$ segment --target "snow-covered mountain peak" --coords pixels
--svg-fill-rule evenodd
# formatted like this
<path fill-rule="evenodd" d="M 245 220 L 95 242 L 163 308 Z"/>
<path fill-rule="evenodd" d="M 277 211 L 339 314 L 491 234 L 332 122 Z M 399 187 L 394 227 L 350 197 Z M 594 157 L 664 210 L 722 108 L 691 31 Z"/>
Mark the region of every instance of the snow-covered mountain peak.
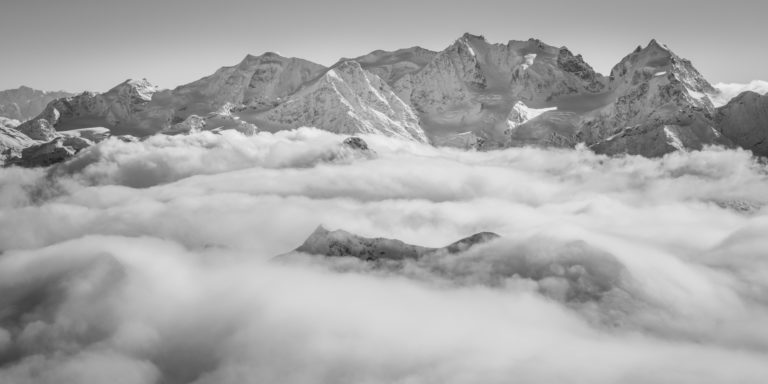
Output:
<path fill-rule="evenodd" d="M 709 96 L 715 90 L 694 67 L 690 61 L 680 57 L 667 47 L 653 40 L 646 46 L 629 54 L 611 70 L 609 90 L 613 102 L 585 119 L 583 130 L 586 142 L 595 151 L 608 154 L 621 153 L 642 154 L 646 156 L 660 156 L 671 151 L 683 149 L 699 149 L 706 145 L 731 145 L 730 141 L 714 129 L 716 123 L 712 120 L 715 110 Z"/>
<path fill-rule="evenodd" d="M 709 109 L 714 108 L 706 95 L 715 92 L 714 88 L 694 67 L 690 61 L 682 58 L 677 55 L 665 45 L 660 44 L 654 39 L 644 48 L 633 52 L 620 61 L 611 71 L 610 81 L 612 90 L 626 90 L 642 84 L 656 84 L 669 88 L 668 93 L 675 89 L 677 93 L 683 93 L 690 103 L 702 108 Z M 674 97 L 671 93 L 669 96 Z"/>
<path fill-rule="evenodd" d="M 151 83 L 146 79 L 135 80 L 133 79 L 128 79 L 106 92 L 105 95 L 115 95 L 122 98 L 131 98 L 138 102 L 147 102 L 151 100 L 153 95 L 160 89 Z"/>

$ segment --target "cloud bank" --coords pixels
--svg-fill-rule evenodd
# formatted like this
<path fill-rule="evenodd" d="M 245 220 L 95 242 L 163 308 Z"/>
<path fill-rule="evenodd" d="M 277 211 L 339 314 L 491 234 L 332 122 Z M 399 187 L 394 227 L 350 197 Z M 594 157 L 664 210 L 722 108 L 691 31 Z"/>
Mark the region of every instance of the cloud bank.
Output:
<path fill-rule="evenodd" d="M 132 144 L 112 139 L 91 148 L 70 163 L 45 170 L 0 169 L 0 382 L 17 383 L 460 383 L 554 382 L 593 383 L 761 383 L 768 375 L 768 236 L 768 168 L 745 152 L 714 148 L 651 159 L 630 156 L 610 158 L 582 150 L 513 149 L 479 153 L 436 148 L 375 136 L 363 136 L 378 155 L 363 158 L 338 146 L 343 137 L 309 128 L 247 137 L 234 132 L 158 137 Z M 456 255 L 433 256 L 388 271 L 352 260 L 305 257 L 289 263 L 274 262 L 271 257 L 295 249 L 320 224 L 370 237 L 396 238 L 412 244 L 439 247 L 480 231 L 494 231 L 504 238 Z"/>

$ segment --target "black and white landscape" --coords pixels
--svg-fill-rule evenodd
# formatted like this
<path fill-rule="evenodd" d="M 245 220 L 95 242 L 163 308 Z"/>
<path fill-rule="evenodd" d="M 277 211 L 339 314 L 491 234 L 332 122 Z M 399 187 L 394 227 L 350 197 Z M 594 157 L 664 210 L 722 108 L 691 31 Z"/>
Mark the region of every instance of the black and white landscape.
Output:
<path fill-rule="evenodd" d="M 165 90 L 146 79 L 129 79 L 104 92 L 52 92 L 23 87 L 0 93 L 0 384 L 481 383 L 766 383 L 768 370 L 768 82 L 711 82 L 660 38 L 626 50 L 608 74 L 600 74 L 578 52 L 534 39 L 497 43 L 481 35 L 447 36 L 442 51 L 416 47 L 373 52 L 327 65 L 270 52 L 249 56 L 188 84 Z"/>

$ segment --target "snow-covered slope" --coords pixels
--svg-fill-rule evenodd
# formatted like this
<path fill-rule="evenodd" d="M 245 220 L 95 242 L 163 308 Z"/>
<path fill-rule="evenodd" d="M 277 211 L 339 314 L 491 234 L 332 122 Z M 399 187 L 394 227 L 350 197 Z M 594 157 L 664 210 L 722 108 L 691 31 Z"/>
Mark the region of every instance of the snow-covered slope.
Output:
<path fill-rule="evenodd" d="M 0 116 L 0 127 L 9 128 L 15 128 L 22 123 L 18 120 Z"/>
<path fill-rule="evenodd" d="M 359 63 L 352 61 L 347 61 L 329 70 L 319 78 L 307 84 L 277 107 L 265 112 L 245 110 L 239 114 L 244 120 L 251 121 L 263 129 L 280 129 L 310 126 L 342 134 L 378 133 L 426 143 L 428 139 L 419 125 L 418 118 L 411 108 L 395 95 L 391 88 L 379 77 L 362 69 Z"/>
<path fill-rule="evenodd" d="M 169 96 L 177 110 L 177 117 L 185 118 L 192 114 L 204 115 L 218 110 L 226 104 L 241 105 L 257 109 L 273 108 L 305 83 L 318 77 L 327 68 L 306 60 L 295 58 L 287 58 L 271 52 L 259 56 L 247 55 L 238 65 L 220 68 L 213 74 L 191 83 L 178 87 L 170 92 Z"/>
<path fill-rule="evenodd" d="M 56 99 L 72 96 L 72 94 L 63 91 L 51 92 L 36 90 L 25 86 L 14 89 L 0 91 L 0 117 L 4 117 L 17 120 L 24 121 L 36 116 L 41 113 L 48 103 Z"/>
<path fill-rule="evenodd" d="M 752 150 L 756 155 L 768 156 L 768 94 L 761 95 L 755 92 L 748 91 L 740 94 L 723 107 L 718 108 L 715 118 L 720 132 L 742 148 Z"/>

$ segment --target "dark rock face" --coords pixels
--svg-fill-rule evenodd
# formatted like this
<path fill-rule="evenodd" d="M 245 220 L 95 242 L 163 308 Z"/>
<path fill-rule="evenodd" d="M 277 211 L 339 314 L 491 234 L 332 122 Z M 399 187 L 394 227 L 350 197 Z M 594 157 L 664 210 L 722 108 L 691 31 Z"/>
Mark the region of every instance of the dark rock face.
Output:
<path fill-rule="evenodd" d="M 370 150 L 367 143 L 362 139 L 358 137 L 349 137 L 342 142 L 343 145 L 347 147 L 355 150 L 368 151 Z"/>
<path fill-rule="evenodd" d="M 93 141 L 77 136 L 64 136 L 62 143 L 65 147 L 71 148 L 77 152 L 88 147 L 93 145 L 94 143 Z"/>
<path fill-rule="evenodd" d="M 48 120 L 42 119 L 38 119 L 29 121 L 18 126 L 17 130 L 23 133 L 32 139 L 45 141 L 54 139 L 57 135 L 56 131 L 52 124 Z"/>
<path fill-rule="evenodd" d="M 754 92 L 747 91 L 741 94 L 722 107 L 718 108 L 715 117 L 719 131 L 725 136 L 741 147 L 752 151 L 757 156 L 768 156 L 768 94 L 762 96 Z"/>
<path fill-rule="evenodd" d="M 476 245 L 488 242 L 500 238 L 500 235 L 490 232 L 481 232 L 460 240 L 445 247 L 443 249 L 449 253 L 456 253 L 463 252 Z"/>
<path fill-rule="evenodd" d="M 564 47 L 560 49 L 557 61 L 557 66 L 566 72 L 571 73 L 586 81 L 587 83 L 587 89 L 593 92 L 598 92 L 605 88 L 605 84 L 601 80 L 601 76 L 588 64 L 584 61 L 581 55 L 574 55 L 566 48 Z"/>

